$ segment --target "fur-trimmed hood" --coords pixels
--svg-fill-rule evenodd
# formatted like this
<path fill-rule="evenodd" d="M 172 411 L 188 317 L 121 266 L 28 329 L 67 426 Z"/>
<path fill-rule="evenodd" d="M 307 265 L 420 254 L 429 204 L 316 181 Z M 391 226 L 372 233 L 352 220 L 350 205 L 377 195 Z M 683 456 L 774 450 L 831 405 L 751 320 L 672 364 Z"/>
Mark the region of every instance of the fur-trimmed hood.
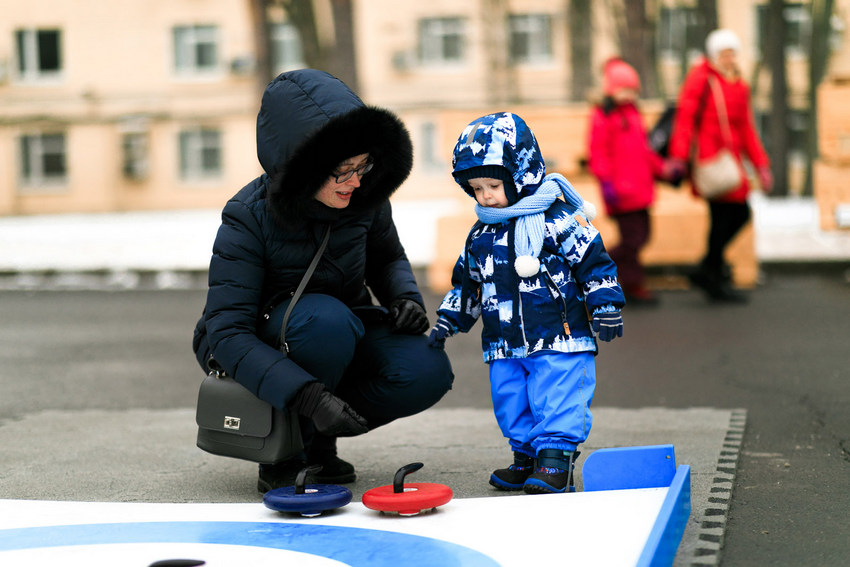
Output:
<path fill-rule="evenodd" d="M 409 133 L 399 118 L 388 110 L 367 106 L 340 80 L 323 71 L 304 69 L 281 74 L 269 84 L 264 93 L 257 121 L 257 150 L 260 163 L 271 179 L 267 198 L 270 211 L 277 222 L 285 223 L 315 217 L 326 217 L 336 212 L 314 200 L 316 192 L 341 162 L 358 154 L 368 153 L 376 166 L 362 179 L 360 187 L 354 191 L 348 210 L 352 211 L 372 209 L 389 197 L 409 175 L 412 165 L 413 151 Z"/>

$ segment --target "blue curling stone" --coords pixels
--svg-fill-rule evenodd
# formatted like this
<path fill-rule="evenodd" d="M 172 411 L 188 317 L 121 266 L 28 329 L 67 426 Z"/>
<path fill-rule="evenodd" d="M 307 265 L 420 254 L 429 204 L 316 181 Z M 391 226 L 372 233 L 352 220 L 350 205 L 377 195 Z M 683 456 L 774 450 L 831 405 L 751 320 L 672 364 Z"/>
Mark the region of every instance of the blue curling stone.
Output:
<path fill-rule="evenodd" d="M 265 493 L 263 500 L 265 506 L 279 512 L 297 513 L 309 517 L 317 516 L 326 511 L 336 509 L 347 505 L 352 499 L 352 492 L 347 488 L 337 485 L 313 484 L 303 486 L 303 493 L 298 493 L 296 486 L 283 487 L 271 490 Z"/>

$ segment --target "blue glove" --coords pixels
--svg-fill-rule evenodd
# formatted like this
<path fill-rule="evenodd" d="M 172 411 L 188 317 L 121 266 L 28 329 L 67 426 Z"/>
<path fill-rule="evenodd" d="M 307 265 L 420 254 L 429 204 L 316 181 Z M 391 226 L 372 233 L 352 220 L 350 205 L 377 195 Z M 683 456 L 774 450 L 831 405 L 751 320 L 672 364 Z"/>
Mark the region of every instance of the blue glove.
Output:
<path fill-rule="evenodd" d="M 444 318 L 440 317 L 431 331 L 428 340 L 430 347 L 443 349 L 445 346 L 445 342 L 447 337 L 451 336 L 452 330 L 450 323 Z"/>
<path fill-rule="evenodd" d="M 620 310 L 605 312 L 601 312 L 594 315 L 592 321 L 592 328 L 597 337 L 602 341 L 609 342 L 617 337 L 622 337 L 623 333 L 623 322 Z"/>

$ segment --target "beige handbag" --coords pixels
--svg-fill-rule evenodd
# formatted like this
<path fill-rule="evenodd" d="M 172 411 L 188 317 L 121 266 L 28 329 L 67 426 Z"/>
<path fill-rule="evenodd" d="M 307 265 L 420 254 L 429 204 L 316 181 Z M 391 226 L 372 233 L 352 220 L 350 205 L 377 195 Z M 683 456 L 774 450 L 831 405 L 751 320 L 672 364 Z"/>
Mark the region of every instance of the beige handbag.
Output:
<path fill-rule="evenodd" d="M 731 133 L 722 92 L 718 93 L 719 87 L 714 77 L 709 76 L 708 81 L 717 107 L 724 138 L 727 146 L 709 158 L 697 159 L 698 151 L 695 151 L 692 168 L 692 178 L 696 191 L 703 197 L 707 199 L 713 199 L 721 196 L 738 187 L 743 182 L 743 173 L 737 159 L 729 148 L 731 144 Z"/>

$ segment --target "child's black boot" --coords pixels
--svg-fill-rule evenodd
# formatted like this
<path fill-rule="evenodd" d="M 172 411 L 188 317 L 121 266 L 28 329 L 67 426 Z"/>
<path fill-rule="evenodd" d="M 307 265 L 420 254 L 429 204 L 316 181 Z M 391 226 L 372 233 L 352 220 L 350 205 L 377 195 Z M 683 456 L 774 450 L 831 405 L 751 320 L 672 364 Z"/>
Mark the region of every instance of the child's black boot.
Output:
<path fill-rule="evenodd" d="M 528 477 L 523 486 L 523 490 L 529 494 L 575 492 L 573 477 L 573 472 L 575 460 L 580 453 L 556 449 L 543 449 L 538 452 L 537 461 L 537 469 Z"/>
<path fill-rule="evenodd" d="M 534 458 L 524 453 L 518 452 L 514 452 L 514 463 L 505 468 L 495 470 L 491 475 L 489 483 L 499 490 L 512 491 L 522 490 L 527 478 L 534 472 Z"/>

